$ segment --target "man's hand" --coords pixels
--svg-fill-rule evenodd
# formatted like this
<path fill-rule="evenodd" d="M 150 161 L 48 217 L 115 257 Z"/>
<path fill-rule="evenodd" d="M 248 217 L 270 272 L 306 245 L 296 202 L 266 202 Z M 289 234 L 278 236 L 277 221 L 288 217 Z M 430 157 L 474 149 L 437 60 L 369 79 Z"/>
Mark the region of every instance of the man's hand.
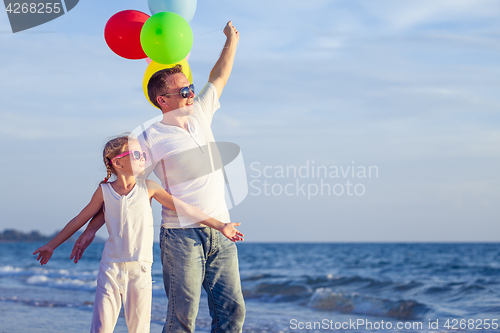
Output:
<path fill-rule="evenodd" d="M 230 39 L 235 38 L 235 41 L 239 41 L 239 33 L 237 29 L 232 25 L 232 21 L 229 21 L 225 27 L 223 31 L 227 38 Z"/>
<path fill-rule="evenodd" d="M 242 238 L 245 236 L 234 227 L 237 226 L 241 225 L 241 223 L 226 223 L 219 231 L 230 240 L 234 242 L 239 241 L 243 241 L 244 239 Z"/>
<path fill-rule="evenodd" d="M 85 230 L 76 241 L 71 254 L 70 259 L 74 258 L 74 262 L 77 263 L 81 258 L 83 254 L 87 247 L 91 244 L 95 237 L 95 232 L 89 231 L 90 230 Z"/>
<path fill-rule="evenodd" d="M 38 254 L 37 260 L 40 260 L 40 264 L 43 265 L 47 263 L 50 259 L 52 255 L 54 250 L 51 246 L 47 245 L 43 245 L 43 246 L 39 248 L 33 253 L 34 255 Z"/>

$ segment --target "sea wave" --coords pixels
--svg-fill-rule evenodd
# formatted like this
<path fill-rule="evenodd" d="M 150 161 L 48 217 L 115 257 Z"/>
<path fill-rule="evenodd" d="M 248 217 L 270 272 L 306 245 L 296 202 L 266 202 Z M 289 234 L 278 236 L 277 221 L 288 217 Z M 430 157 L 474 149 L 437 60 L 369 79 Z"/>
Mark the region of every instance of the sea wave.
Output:
<path fill-rule="evenodd" d="M 0 276 L 17 275 L 21 276 L 26 275 L 40 274 L 60 277 L 61 276 L 75 276 L 73 277 L 82 276 L 87 277 L 92 276 L 96 276 L 98 271 L 96 270 L 72 270 L 64 269 L 48 268 L 47 266 L 39 267 L 41 266 L 31 267 L 20 267 L 9 265 L 0 266 Z"/>
<path fill-rule="evenodd" d="M 24 271 L 25 269 L 8 265 L 6 266 L 0 266 L 0 276 L 5 275 L 10 275 L 17 274 L 20 272 Z"/>
<path fill-rule="evenodd" d="M 252 276 L 247 276 L 243 282 L 243 292 L 246 299 L 252 298 L 267 302 L 292 302 L 322 311 L 336 311 L 348 313 L 408 319 L 420 318 L 430 310 L 426 305 L 413 300 L 409 300 L 398 298 L 401 292 L 421 287 L 423 284 L 413 281 L 404 283 L 387 280 L 380 280 L 358 276 L 339 276 L 327 275 L 314 277 L 306 275 L 287 278 L 275 275 L 263 274 Z M 394 290 L 390 293 L 396 300 L 382 298 L 376 296 L 382 290 Z"/>
<path fill-rule="evenodd" d="M 315 291 L 307 305 L 312 308 L 329 311 L 339 311 L 345 313 L 349 313 L 365 315 L 389 317 L 403 319 L 412 319 L 421 318 L 430 309 L 425 305 L 413 300 L 392 300 L 377 298 L 363 296 L 356 293 L 346 295 L 341 293 L 337 293 L 328 288 L 320 288 Z"/>
<path fill-rule="evenodd" d="M 47 300 L 37 299 L 21 298 L 14 296 L 10 297 L 6 297 L 0 296 L 0 301 L 14 302 L 37 307 L 77 307 L 92 308 L 94 303 L 86 301 L 84 302 L 78 302 L 72 301 L 72 302 L 56 300 Z"/>
<path fill-rule="evenodd" d="M 268 295 L 278 295 L 285 296 L 294 294 L 298 298 L 312 295 L 317 288 L 337 288 L 355 291 L 363 291 L 369 293 L 379 292 L 383 289 L 402 290 L 409 290 L 414 288 L 421 287 L 420 283 L 413 281 L 407 282 L 396 282 L 389 280 L 383 280 L 356 275 L 350 276 L 335 276 L 331 274 L 326 275 L 314 276 L 305 275 L 292 277 L 288 277 L 268 274 L 255 274 L 257 275 L 242 277 L 242 283 L 245 294 L 249 297 L 258 297 Z"/>
<path fill-rule="evenodd" d="M 27 284 L 40 286 L 53 287 L 61 289 L 68 289 L 85 290 L 90 291 L 95 290 L 96 286 L 95 279 L 89 280 L 85 280 L 77 278 L 61 277 L 52 277 L 45 275 L 33 275 L 26 280 Z"/>

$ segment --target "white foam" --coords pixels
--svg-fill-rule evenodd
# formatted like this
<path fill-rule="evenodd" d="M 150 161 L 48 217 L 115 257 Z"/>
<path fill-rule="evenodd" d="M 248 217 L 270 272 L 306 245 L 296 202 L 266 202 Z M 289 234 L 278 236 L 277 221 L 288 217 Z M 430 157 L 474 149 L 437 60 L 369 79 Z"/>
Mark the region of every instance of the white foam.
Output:
<path fill-rule="evenodd" d="M 309 302 L 308 306 L 319 309 L 326 310 L 336 310 L 348 312 L 352 312 L 353 306 L 352 301 L 344 297 L 343 293 L 337 293 L 333 291 L 329 288 L 319 288 L 316 289 Z"/>
<path fill-rule="evenodd" d="M 96 285 L 95 279 L 89 280 L 76 279 L 64 277 L 51 278 L 45 275 L 35 275 L 30 277 L 26 281 L 26 283 L 34 285 L 48 286 L 53 287 L 64 289 L 74 289 L 91 290 L 95 289 Z"/>
<path fill-rule="evenodd" d="M 78 279 L 58 278 L 60 279 L 54 279 L 52 283 L 60 287 L 80 287 L 85 286 L 83 287 L 95 286 L 95 282 L 85 281 Z"/>
<path fill-rule="evenodd" d="M 36 267 L 32 269 L 32 271 L 39 274 L 43 274 L 47 275 L 52 271 L 54 270 L 45 269 L 47 268 L 38 267 Z"/>
<path fill-rule="evenodd" d="M 29 284 L 43 284 L 49 280 L 46 275 L 35 275 L 28 278 L 26 282 Z"/>
<path fill-rule="evenodd" d="M 18 267 L 8 266 L 0 266 L 0 274 L 4 275 L 13 274 L 23 271 L 23 269 Z"/>

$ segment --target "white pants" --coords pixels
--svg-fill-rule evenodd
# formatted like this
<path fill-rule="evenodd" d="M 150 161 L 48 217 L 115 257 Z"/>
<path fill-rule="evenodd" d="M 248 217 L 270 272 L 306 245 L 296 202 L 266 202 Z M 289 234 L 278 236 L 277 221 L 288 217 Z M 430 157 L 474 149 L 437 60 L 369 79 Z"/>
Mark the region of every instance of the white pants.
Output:
<path fill-rule="evenodd" d="M 152 293 L 151 263 L 134 261 L 136 262 L 114 263 L 101 263 L 97 279 L 97 283 L 92 322 L 91 333 L 112 333 L 115 327 L 120 311 L 123 300 L 124 312 L 129 333 L 146 333 L 150 332 Z"/>

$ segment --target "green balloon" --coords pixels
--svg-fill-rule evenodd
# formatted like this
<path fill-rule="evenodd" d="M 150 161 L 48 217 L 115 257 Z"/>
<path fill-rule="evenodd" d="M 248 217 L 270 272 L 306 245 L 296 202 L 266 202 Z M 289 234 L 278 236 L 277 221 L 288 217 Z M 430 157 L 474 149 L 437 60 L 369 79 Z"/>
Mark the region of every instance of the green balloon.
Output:
<path fill-rule="evenodd" d="M 193 36 L 191 28 L 188 22 L 181 16 L 172 12 L 159 12 L 148 19 L 143 25 L 140 36 L 140 40 L 143 50 L 149 58 L 158 63 L 163 64 L 171 64 L 179 62 L 187 56 L 192 48 L 193 40 Z"/>

